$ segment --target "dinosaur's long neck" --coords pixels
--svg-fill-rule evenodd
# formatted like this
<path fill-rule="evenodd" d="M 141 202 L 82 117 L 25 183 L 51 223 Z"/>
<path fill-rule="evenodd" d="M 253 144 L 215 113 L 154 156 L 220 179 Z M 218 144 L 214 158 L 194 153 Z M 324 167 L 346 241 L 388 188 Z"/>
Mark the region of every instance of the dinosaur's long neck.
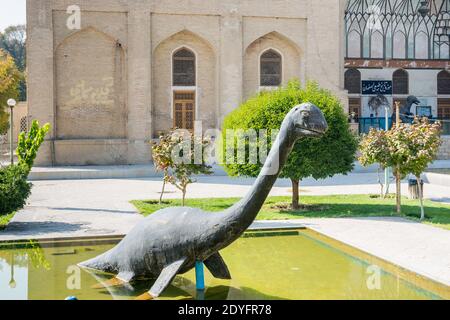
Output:
<path fill-rule="evenodd" d="M 289 123 L 287 122 L 282 125 L 279 134 L 270 152 L 263 168 L 256 181 L 249 192 L 242 200 L 226 211 L 227 220 L 230 224 L 232 229 L 231 233 L 240 233 L 246 230 L 252 224 L 263 205 L 283 168 L 296 141 L 289 134 Z"/>

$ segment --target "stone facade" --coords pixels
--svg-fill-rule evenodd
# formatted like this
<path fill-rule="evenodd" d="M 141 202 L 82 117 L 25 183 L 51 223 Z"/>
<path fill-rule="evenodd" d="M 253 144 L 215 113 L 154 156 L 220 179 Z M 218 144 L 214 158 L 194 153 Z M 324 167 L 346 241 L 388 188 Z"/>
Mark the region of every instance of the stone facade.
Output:
<path fill-rule="evenodd" d="M 52 124 L 52 131 L 43 146 L 37 161 L 38 165 L 136 164 L 150 162 L 149 140 L 174 126 L 174 93 L 187 90 L 195 96 L 195 120 L 202 121 L 203 129 L 220 128 L 223 118 L 244 100 L 263 89 L 260 85 L 260 57 L 268 48 L 278 52 L 282 58 L 282 84 L 295 77 L 304 82 L 310 79 L 331 90 L 346 102 L 342 74 L 344 68 L 343 23 L 344 0 L 244 0 L 214 1 L 164 0 L 78 0 L 77 4 L 81 10 L 79 29 L 68 28 L 68 22 L 74 11 L 67 11 L 74 1 L 62 0 L 27 0 L 27 17 L 28 101 L 30 118 Z M 195 54 L 196 78 L 194 86 L 174 88 L 172 79 L 173 55 L 179 48 L 186 48 Z"/>

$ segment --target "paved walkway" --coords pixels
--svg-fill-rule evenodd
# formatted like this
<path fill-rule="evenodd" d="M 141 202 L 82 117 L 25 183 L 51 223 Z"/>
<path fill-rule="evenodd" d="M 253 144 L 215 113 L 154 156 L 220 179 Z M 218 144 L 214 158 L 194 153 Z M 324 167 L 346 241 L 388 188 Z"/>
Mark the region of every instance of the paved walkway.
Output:
<path fill-rule="evenodd" d="M 52 180 L 75 179 L 109 179 L 114 178 L 118 179 L 127 178 L 150 178 L 160 176 L 160 173 L 156 172 L 152 164 L 145 164 L 143 165 L 130 165 L 96 166 L 76 166 L 54 167 L 34 167 L 29 177 L 32 180 Z M 362 166 L 356 161 L 353 173 L 375 173 L 379 167 L 375 165 L 366 167 Z M 437 160 L 428 166 L 431 169 L 442 169 L 446 168 L 450 169 L 450 160 Z M 216 176 L 227 176 L 226 172 L 219 166 L 212 166 Z"/>
<path fill-rule="evenodd" d="M 158 199 L 162 181 L 158 178 L 143 179 L 80 180 L 35 181 L 32 195 L 29 201 L 29 205 L 18 213 L 6 230 L 0 233 L 0 240 L 36 238 L 49 238 L 125 234 L 142 218 L 128 201 L 136 199 Z M 348 176 L 339 176 L 319 182 L 309 179 L 303 182 L 301 188 L 301 193 L 309 195 L 348 194 L 356 194 L 379 193 L 379 187 L 376 183 L 376 174 L 352 174 Z M 250 188 L 253 183 L 254 179 L 233 179 L 226 177 L 201 177 L 198 183 L 189 186 L 188 197 L 192 198 L 219 197 L 242 197 Z M 425 196 L 440 200 L 447 201 L 450 194 L 450 187 L 426 185 L 425 190 Z M 290 180 L 279 180 L 270 195 L 291 195 Z M 181 193 L 169 185 L 165 198 L 179 198 Z M 403 191 L 407 193 L 407 186 L 403 185 Z M 391 189 L 395 190 L 394 184 Z"/>

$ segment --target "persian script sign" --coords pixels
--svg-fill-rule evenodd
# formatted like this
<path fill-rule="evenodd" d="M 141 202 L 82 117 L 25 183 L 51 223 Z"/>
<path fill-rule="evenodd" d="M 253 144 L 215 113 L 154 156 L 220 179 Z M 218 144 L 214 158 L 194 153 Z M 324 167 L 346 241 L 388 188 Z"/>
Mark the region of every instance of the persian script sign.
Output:
<path fill-rule="evenodd" d="M 362 81 L 362 94 L 367 95 L 375 95 L 379 94 L 386 95 L 392 95 L 393 91 L 392 81 Z"/>

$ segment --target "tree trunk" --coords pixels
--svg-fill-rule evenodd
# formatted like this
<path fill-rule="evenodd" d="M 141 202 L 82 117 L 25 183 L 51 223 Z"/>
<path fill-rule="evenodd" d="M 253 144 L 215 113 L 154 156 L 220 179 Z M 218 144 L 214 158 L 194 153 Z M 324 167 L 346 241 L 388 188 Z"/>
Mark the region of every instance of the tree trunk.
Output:
<path fill-rule="evenodd" d="M 183 188 L 182 193 L 182 205 L 184 208 L 185 204 L 186 190 L 186 188 Z"/>
<path fill-rule="evenodd" d="M 381 175 L 380 173 L 381 169 L 382 168 L 378 167 L 377 172 L 378 178 L 378 182 L 380 186 L 380 198 L 383 199 L 384 197 L 384 186 L 382 182 L 381 181 Z"/>
<path fill-rule="evenodd" d="M 396 167 L 395 178 L 396 176 L 396 201 L 397 213 L 400 214 L 401 214 L 401 179 L 400 172 L 398 167 Z"/>
<path fill-rule="evenodd" d="M 161 193 L 159 200 L 159 204 L 162 204 L 162 201 L 165 190 L 166 182 L 164 179 Z"/>
<path fill-rule="evenodd" d="M 426 220 L 425 219 L 425 215 L 423 201 L 423 190 L 421 181 L 420 176 L 418 177 L 416 177 L 418 182 L 419 193 L 419 197 L 421 210 L 421 216 L 420 221 Z"/>
<path fill-rule="evenodd" d="M 293 210 L 297 210 L 300 208 L 299 203 L 299 180 L 297 180 L 291 179 L 292 187 L 292 208 Z"/>

